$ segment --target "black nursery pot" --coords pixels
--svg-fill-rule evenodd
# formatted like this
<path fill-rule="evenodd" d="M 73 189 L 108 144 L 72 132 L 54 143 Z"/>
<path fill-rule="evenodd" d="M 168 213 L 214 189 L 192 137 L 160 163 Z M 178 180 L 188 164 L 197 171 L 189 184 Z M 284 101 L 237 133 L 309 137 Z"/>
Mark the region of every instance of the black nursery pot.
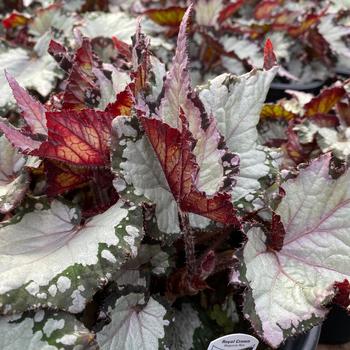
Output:
<path fill-rule="evenodd" d="M 320 340 L 320 343 L 329 344 L 341 344 L 345 343 L 350 342 L 350 317 L 347 313 L 346 310 L 336 305 L 334 305 L 328 315 L 326 319 L 323 323 Z"/>
<path fill-rule="evenodd" d="M 286 341 L 284 345 L 279 348 L 279 350 L 316 350 L 319 341 L 321 330 L 321 325 L 320 325 L 313 328 L 308 332 L 300 335 L 296 337 L 291 338 Z"/>
<path fill-rule="evenodd" d="M 283 98 L 290 97 L 286 90 L 294 90 L 312 94 L 317 96 L 322 89 L 327 83 L 327 81 L 314 81 L 312 82 L 303 84 L 297 83 L 272 82 L 271 86 L 266 99 L 266 102 L 275 102 Z"/>

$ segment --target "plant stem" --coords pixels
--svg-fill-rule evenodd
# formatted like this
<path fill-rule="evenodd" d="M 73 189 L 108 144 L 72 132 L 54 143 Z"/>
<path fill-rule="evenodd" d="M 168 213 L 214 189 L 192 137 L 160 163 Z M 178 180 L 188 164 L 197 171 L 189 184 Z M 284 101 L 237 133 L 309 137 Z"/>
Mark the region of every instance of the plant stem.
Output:
<path fill-rule="evenodd" d="M 188 277 L 189 281 L 191 281 L 197 270 L 196 260 L 195 253 L 195 247 L 193 231 L 191 227 L 189 222 L 189 218 L 187 213 L 183 213 L 180 209 L 179 213 L 180 221 L 181 228 L 184 236 L 184 240 L 186 260 L 186 268 L 187 266 Z"/>

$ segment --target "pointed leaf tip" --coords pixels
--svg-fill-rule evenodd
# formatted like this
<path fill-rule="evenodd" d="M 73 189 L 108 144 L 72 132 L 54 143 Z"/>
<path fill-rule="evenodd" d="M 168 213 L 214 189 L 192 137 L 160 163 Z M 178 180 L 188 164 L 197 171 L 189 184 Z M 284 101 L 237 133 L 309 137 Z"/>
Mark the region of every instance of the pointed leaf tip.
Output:
<path fill-rule="evenodd" d="M 191 2 L 183 16 L 180 26 L 179 31 L 177 42 L 178 47 L 180 45 L 182 44 L 180 43 L 186 42 L 186 33 L 190 18 L 193 9 L 193 5 Z"/>
<path fill-rule="evenodd" d="M 268 38 L 266 41 L 264 48 L 264 66 L 263 66 L 265 70 L 269 70 L 275 66 L 277 65 L 277 59 L 273 49 L 273 45 L 270 39 Z"/>
<path fill-rule="evenodd" d="M 47 135 L 47 130 L 45 113 L 46 111 L 45 107 L 39 101 L 35 99 L 29 94 L 27 90 L 23 88 L 11 74 L 5 70 L 5 75 L 14 97 L 19 107 L 22 112 L 23 117 L 28 125 L 30 129 L 33 134 L 38 134 Z"/>

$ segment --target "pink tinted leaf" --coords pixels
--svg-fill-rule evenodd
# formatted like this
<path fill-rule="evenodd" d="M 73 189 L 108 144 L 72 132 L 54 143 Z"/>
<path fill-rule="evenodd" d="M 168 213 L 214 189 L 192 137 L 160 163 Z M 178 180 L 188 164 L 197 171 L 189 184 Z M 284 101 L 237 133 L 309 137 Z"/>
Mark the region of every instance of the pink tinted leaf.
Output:
<path fill-rule="evenodd" d="M 164 85 L 164 96 L 162 100 L 157 114 L 159 118 L 169 125 L 181 131 L 182 123 L 179 117 L 179 111 L 182 109 L 189 127 L 189 131 L 197 142 L 193 151 L 200 169 L 197 176 L 197 184 L 199 189 L 211 194 L 218 190 L 224 181 L 222 161 L 225 151 L 219 147 L 221 136 L 217 128 L 216 123 L 214 118 L 210 118 L 203 112 L 204 108 L 197 95 L 192 89 L 188 67 L 187 40 L 187 30 L 192 8 L 190 5 L 183 17 L 180 27 L 177 42 L 176 52 L 170 70 L 168 71 Z"/>
<path fill-rule="evenodd" d="M 182 20 L 179 31 L 177 42 L 176 52 L 172 62 L 172 68 L 168 71 L 164 85 L 165 91 L 159 110 L 158 115 L 162 117 L 164 121 L 173 127 L 180 128 L 181 124 L 179 117 L 179 111 L 181 107 L 184 110 L 186 117 L 189 122 L 191 132 L 196 137 L 194 130 L 194 127 L 198 129 L 200 122 L 200 113 L 198 109 L 188 97 L 191 90 L 190 76 L 188 70 L 187 40 L 187 36 L 186 32 L 190 16 L 192 10 L 192 6 L 190 6 L 185 13 Z"/>
<path fill-rule="evenodd" d="M 247 300 L 244 312 L 250 314 L 254 312 L 258 317 L 251 320 L 257 332 L 273 347 L 277 347 L 287 336 L 303 332 L 322 320 L 328 314 L 325 305 L 335 296 L 334 283 L 345 279 L 350 280 L 350 226 L 348 218 L 350 210 L 349 170 L 334 180 L 330 175 L 330 153 L 312 161 L 308 167 L 301 169 L 298 176 L 285 182 L 282 186 L 286 193 L 275 211 L 280 216 L 285 232 L 282 249 L 271 251 L 268 247 L 265 234 L 260 227 L 254 227 L 247 232 L 248 241 L 244 249 L 244 267 L 241 271 L 241 281 L 249 284 L 249 291 L 246 296 Z"/>
<path fill-rule="evenodd" d="M 9 73 L 5 73 L 9 84 L 11 88 L 18 105 L 22 111 L 22 114 L 32 133 L 37 134 L 47 135 L 47 130 L 45 113 L 46 111 L 44 106 L 40 102 L 36 100 L 28 93 L 26 89 L 22 88 L 18 83 L 15 78 L 10 75 Z"/>
<path fill-rule="evenodd" d="M 39 141 L 34 140 L 28 136 L 24 134 L 23 133 L 22 131 L 7 123 L 1 121 L 0 124 L 0 130 L 2 131 L 13 146 L 18 149 L 23 153 L 26 154 L 30 154 L 41 146 L 41 142 Z"/>

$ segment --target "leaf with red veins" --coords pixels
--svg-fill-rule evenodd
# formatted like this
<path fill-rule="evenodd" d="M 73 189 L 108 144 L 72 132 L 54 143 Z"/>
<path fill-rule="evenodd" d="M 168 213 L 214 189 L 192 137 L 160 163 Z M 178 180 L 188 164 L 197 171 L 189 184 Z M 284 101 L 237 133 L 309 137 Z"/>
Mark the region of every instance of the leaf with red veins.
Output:
<path fill-rule="evenodd" d="M 113 117 L 110 113 L 106 112 L 92 110 L 75 111 L 64 110 L 61 112 L 47 112 L 48 140 L 44 142 L 39 149 L 33 153 L 35 155 L 72 164 L 84 166 L 105 166 L 110 163 L 109 156 L 109 145 L 111 129 L 111 124 Z"/>
<path fill-rule="evenodd" d="M 115 117 L 122 115 L 125 116 L 130 116 L 131 114 L 131 109 L 134 104 L 134 97 L 132 91 L 133 86 L 131 84 L 127 86 L 125 90 L 117 94 L 116 101 L 107 105 L 105 111 L 110 113 Z"/>
<path fill-rule="evenodd" d="M 342 99 L 346 92 L 343 86 L 334 86 L 329 88 L 324 89 L 319 95 L 315 97 L 309 102 L 304 106 L 305 116 L 310 117 L 319 114 L 325 114 L 331 111 L 332 108 Z"/>
<path fill-rule="evenodd" d="M 100 90 L 94 70 L 99 69 L 101 65 L 97 58 L 93 53 L 90 39 L 84 37 L 78 39 L 80 46 L 76 51 L 74 55 L 70 54 L 61 44 L 52 40 L 49 45 L 48 51 L 59 64 L 62 69 L 69 73 L 68 78 L 64 81 L 65 86 L 62 99 L 62 109 L 69 109 L 80 110 L 89 107 L 97 107 L 101 96 Z"/>
<path fill-rule="evenodd" d="M 350 285 L 349 280 L 345 279 L 344 278 L 343 282 L 336 282 L 334 285 L 335 291 L 336 289 L 336 294 L 333 300 L 334 303 L 339 305 L 343 307 L 349 312 L 350 312 Z"/>
<path fill-rule="evenodd" d="M 187 9 L 182 7 L 176 6 L 171 6 L 173 7 L 154 9 L 150 9 L 146 11 L 143 13 L 153 21 L 158 24 L 162 26 L 177 27 L 179 26 L 184 15 L 186 10 Z"/>
<path fill-rule="evenodd" d="M 14 77 L 7 73 L 5 73 L 9 84 L 12 90 L 14 96 L 25 120 L 33 134 L 38 134 L 47 135 L 47 130 L 45 113 L 46 111 L 45 107 L 40 102 L 35 99 L 28 93 L 26 89 L 22 88 L 18 83 Z"/>
<path fill-rule="evenodd" d="M 282 249 L 285 235 L 286 234 L 280 215 L 273 213 L 272 217 L 271 226 L 269 231 L 267 234 L 266 244 L 268 250 L 276 251 L 280 251 Z"/>
<path fill-rule="evenodd" d="M 30 154 L 34 151 L 38 150 L 41 146 L 42 142 L 35 140 L 28 136 L 24 134 L 22 130 L 16 128 L 10 124 L 6 122 L 0 121 L 0 130 L 4 133 L 6 137 L 15 148 L 19 149 L 22 153 L 26 154 Z"/>
<path fill-rule="evenodd" d="M 230 196 L 225 193 L 218 193 L 212 196 L 207 196 L 205 193 L 198 190 L 195 182 L 199 169 L 196 159 L 192 151 L 194 145 L 194 141 L 184 122 L 182 133 L 177 129 L 173 128 L 159 120 L 142 117 L 140 117 L 143 126 L 150 142 L 157 156 L 163 170 L 170 189 L 180 209 L 186 212 L 197 214 L 222 223 L 239 226 L 239 220 L 237 219 L 235 210 L 230 200 Z"/>
<path fill-rule="evenodd" d="M 268 250 L 266 235 L 260 227 L 251 228 L 247 233 L 247 242 L 243 250 L 242 267 L 240 271 L 240 280 L 248 285 L 243 313 L 249 315 L 255 315 L 251 321 L 257 333 L 274 348 L 279 346 L 286 337 L 306 331 L 325 317 L 327 313 L 325 305 L 335 296 L 334 283 L 345 279 L 350 280 L 350 223 L 348 219 L 350 211 L 350 173 L 349 169 L 335 180 L 329 175 L 331 155 L 327 154 L 312 161 L 309 166 L 301 170 L 296 178 L 287 180 L 282 186 L 286 193 L 275 211 L 280 216 L 285 232 L 283 245 L 279 251 Z"/>
<path fill-rule="evenodd" d="M 56 196 L 82 186 L 86 184 L 89 180 L 89 174 L 91 178 L 91 169 L 87 168 L 77 167 L 61 162 L 46 160 L 44 162 L 46 177 L 47 175 L 47 185 L 46 194 L 52 197 Z"/>
<path fill-rule="evenodd" d="M 198 180 L 197 185 L 199 190 L 204 191 L 208 194 L 212 194 L 219 190 L 225 180 L 222 159 L 226 151 L 219 148 L 221 137 L 214 118 L 209 118 L 203 112 L 204 108 L 196 97 L 191 87 L 190 76 L 188 70 L 187 40 L 186 33 L 190 15 L 192 10 L 191 5 L 187 10 L 181 23 L 177 43 L 176 51 L 170 71 L 168 71 L 164 85 L 164 96 L 162 100 L 157 114 L 159 118 L 172 127 L 181 131 L 182 123 L 179 117 L 179 111 L 182 109 L 188 123 L 190 132 L 197 141 L 193 151 L 199 166 Z M 203 124 L 206 124 L 204 129 Z"/>
<path fill-rule="evenodd" d="M 273 68 L 275 66 L 277 66 L 277 59 L 274 52 L 272 43 L 270 39 L 267 39 L 264 48 L 264 62 L 263 67 L 265 70 L 269 70 Z"/>
<path fill-rule="evenodd" d="M 244 3 L 244 0 L 236 0 L 226 5 L 221 11 L 218 18 L 218 22 L 221 23 L 230 17 L 237 12 Z"/>
<path fill-rule="evenodd" d="M 63 109 L 69 109 L 80 110 L 89 107 L 97 107 L 100 99 L 100 90 L 98 85 L 96 82 L 96 77 L 93 72 L 93 68 L 98 68 L 99 65 L 93 55 L 90 39 L 83 37 L 81 47 L 77 49 L 74 59 L 74 62 L 68 78 L 66 82 L 63 99 Z"/>

